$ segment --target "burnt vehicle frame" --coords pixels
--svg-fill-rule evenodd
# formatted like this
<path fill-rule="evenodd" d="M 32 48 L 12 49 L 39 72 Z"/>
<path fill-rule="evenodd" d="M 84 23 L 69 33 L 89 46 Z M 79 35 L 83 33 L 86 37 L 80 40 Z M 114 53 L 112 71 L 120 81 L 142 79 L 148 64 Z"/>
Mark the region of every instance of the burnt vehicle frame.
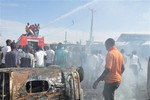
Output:
<path fill-rule="evenodd" d="M 80 86 L 80 79 L 79 70 L 76 68 L 62 68 L 58 66 L 54 66 L 53 64 L 53 66 L 45 68 L 6 68 L 0 69 L 0 99 L 3 100 L 81 100 L 82 98 L 82 90 Z"/>

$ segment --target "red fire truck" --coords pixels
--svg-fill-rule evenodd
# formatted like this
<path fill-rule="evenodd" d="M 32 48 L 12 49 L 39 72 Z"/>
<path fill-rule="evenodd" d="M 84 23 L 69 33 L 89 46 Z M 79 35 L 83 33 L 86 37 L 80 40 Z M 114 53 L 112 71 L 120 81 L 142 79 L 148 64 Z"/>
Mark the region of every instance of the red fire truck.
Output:
<path fill-rule="evenodd" d="M 33 47 L 34 48 L 36 48 L 36 46 L 40 46 L 40 47 L 44 48 L 44 37 L 39 37 L 31 36 L 27 36 L 23 34 L 22 34 L 18 40 L 17 43 L 18 45 L 23 46 L 29 45 Z"/>

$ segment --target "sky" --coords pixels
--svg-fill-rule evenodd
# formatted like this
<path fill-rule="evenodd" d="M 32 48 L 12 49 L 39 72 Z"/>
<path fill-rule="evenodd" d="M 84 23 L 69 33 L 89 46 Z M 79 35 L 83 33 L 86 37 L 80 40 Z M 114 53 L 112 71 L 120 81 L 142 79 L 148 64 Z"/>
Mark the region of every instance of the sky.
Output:
<path fill-rule="evenodd" d="M 66 34 L 67 41 L 71 43 L 75 43 L 80 40 L 83 44 L 90 39 L 90 33 L 92 33 L 92 39 L 95 41 L 104 41 L 108 38 L 112 38 L 117 39 L 122 33 L 133 34 L 150 34 L 150 0 L 0 0 L 0 45 L 5 45 L 5 40 L 9 38 L 17 41 L 20 35 L 25 33 L 25 27 L 26 23 L 35 24 L 40 24 L 41 29 L 40 30 L 40 36 L 44 36 L 46 43 L 60 42 L 64 42 L 65 38 L 65 34 Z M 93 26 L 91 23 L 92 15 L 92 9 L 93 11 Z M 91 26 L 92 25 L 92 29 Z"/>

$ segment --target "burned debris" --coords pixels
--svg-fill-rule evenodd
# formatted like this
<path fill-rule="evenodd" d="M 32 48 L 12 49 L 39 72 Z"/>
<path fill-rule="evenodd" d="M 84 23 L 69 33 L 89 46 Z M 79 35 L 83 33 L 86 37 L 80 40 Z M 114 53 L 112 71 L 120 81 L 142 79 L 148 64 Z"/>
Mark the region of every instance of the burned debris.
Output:
<path fill-rule="evenodd" d="M 6 69 L 2 69 L 0 70 L 1 78 L 1 85 L 2 83 L 0 90 L 0 99 L 3 100 L 81 100 L 82 95 L 81 92 L 82 91 L 80 85 L 80 77 L 78 71 L 77 72 L 76 68 L 67 68 L 67 69 L 54 66 L 53 66 L 49 68 L 30 68 Z"/>

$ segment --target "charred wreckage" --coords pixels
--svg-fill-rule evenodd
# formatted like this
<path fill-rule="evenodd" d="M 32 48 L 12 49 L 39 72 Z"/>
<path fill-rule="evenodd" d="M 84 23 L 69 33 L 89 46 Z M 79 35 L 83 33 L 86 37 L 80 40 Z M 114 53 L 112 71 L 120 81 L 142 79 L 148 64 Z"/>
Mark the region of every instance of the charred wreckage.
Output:
<path fill-rule="evenodd" d="M 58 66 L 53 65 L 53 66 L 45 68 L 6 68 L 0 69 L 0 94 L 0 100 L 82 100 L 83 98 L 83 91 L 81 88 L 80 82 L 83 80 L 83 73 L 81 73 L 83 70 L 81 67 L 77 68 L 71 67 L 73 68 L 62 68 Z"/>

